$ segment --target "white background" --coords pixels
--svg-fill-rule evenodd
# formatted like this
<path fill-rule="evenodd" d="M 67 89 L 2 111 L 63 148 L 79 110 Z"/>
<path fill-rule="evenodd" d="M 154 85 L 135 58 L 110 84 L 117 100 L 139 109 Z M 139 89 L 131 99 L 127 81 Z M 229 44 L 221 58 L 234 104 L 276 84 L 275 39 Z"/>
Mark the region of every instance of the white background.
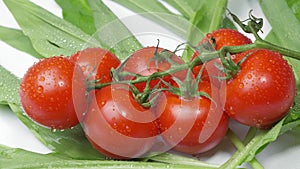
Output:
<path fill-rule="evenodd" d="M 275 169 L 289 168 L 292 169 L 300 169 L 300 132 L 289 132 L 279 138 L 276 142 L 272 143 L 269 147 L 257 156 L 259 160 L 266 168 Z M 6 106 L 0 106 L 0 144 L 6 145 L 12 147 L 16 147 L 40 153 L 47 153 L 51 152 L 48 148 L 41 144 L 22 123 L 15 116 Z M 21 78 L 26 71 L 28 67 L 32 65 L 37 60 L 27 54 L 17 50 L 0 41 L 0 64 L 16 75 Z M 242 1 L 238 0 L 229 0 L 229 4 L 228 8 L 234 13 L 238 15 L 241 18 L 247 18 L 249 9 L 254 9 L 254 14 L 257 16 L 263 16 L 257 0 L 247 0 Z M 223 148 L 228 144 L 221 145 L 221 151 L 212 151 L 201 156 L 201 158 L 210 162 L 217 163 L 219 164 L 225 162 L 230 155 L 234 150 L 233 148 Z M 15 28 L 20 28 L 2 1 L 0 1 L 0 25 Z M 55 14 L 61 17 L 61 9 L 55 4 L 54 0 L 32 0 L 37 4 L 45 8 Z M 121 18 L 132 15 L 133 13 L 118 5 L 110 1 L 106 0 L 105 3 Z M 261 35 L 263 38 L 270 28 L 267 22 L 262 30 L 266 33 Z M 240 135 L 243 135 L 244 130 L 240 130 Z M 155 39 L 153 45 L 155 45 L 157 37 Z M 148 44 L 148 42 L 141 42 L 144 44 Z"/>

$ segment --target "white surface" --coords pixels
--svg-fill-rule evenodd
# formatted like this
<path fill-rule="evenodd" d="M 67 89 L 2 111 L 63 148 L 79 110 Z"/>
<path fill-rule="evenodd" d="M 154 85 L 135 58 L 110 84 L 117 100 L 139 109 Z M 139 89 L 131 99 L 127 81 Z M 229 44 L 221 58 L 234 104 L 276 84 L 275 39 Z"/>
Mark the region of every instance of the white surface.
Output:
<path fill-rule="evenodd" d="M 278 168 L 293 169 L 300 169 L 299 157 L 300 151 L 300 133 L 293 132 L 280 137 L 277 141 L 273 143 L 265 150 L 260 154 L 257 157 L 266 168 L 274 169 Z M 12 147 L 17 147 L 32 151 L 43 153 L 51 152 L 47 148 L 38 141 L 35 138 L 31 133 L 13 114 L 7 107 L 0 106 L 0 144 L 6 145 Z M 0 47 L 1 51 L 0 60 L 0 64 L 18 76 L 18 77 L 22 77 L 28 67 L 37 60 L 28 55 L 15 49 L 0 41 Z M 241 18 L 247 18 L 249 9 L 254 9 L 254 14 L 257 16 L 263 16 L 263 15 L 256 0 L 241 1 L 239 0 L 229 0 L 229 4 L 228 8 L 235 13 Z M 0 1 L 0 9 L 1 13 L 0 18 L 0 25 L 16 28 L 18 28 L 18 26 L 14 19 L 2 1 Z M 225 148 L 221 150 L 230 150 L 216 153 L 218 154 L 208 153 L 202 158 L 210 162 L 217 163 L 223 163 L 235 149 Z M 34 0 L 34 2 L 38 4 L 59 16 L 61 16 L 61 9 L 55 4 L 54 0 Z M 105 2 L 120 18 L 132 15 L 133 13 L 112 2 L 106 0 Z M 144 38 L 143 44 L 148 45 L 156 45 L 156 37 L 151 43 L 146 42 Z M 263 30 L 266 33 L 271 29 L 267 23 Z M 162 47 L 168 47 L 166 43 L 162 40 Z M 172 40 L 179 41 L 176 37 Z M 173 49 L 175 44 L 172 44 L 171 49 Z M 241 134 L 245 131 L 240 130 Z"/>

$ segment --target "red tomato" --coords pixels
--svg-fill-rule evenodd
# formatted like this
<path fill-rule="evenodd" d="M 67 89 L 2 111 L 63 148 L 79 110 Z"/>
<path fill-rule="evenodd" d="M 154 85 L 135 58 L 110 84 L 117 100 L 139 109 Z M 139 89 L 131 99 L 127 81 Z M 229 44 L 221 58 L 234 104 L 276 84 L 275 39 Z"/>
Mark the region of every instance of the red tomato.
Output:
<path fill-rule="evenodd" d="M 132 72 L 130 73 L 138 74 L 144 76 L 148 76 L 156 72 L 160 72 L 168 70 L 172 65 L 173 64 L 166 60 L 166 56 L 167 58 L 169 55 L 171 61 L 177 64 L 183 64 L 184 62 L 180 57 L 169 51 L 162 48 L 152 47 L 146 47 L 139 50 L 134 53 L 126 60 L 124 65 L 123 66 L 120 70 L 121 71 Z M 173 75 L 174 76 L 180 80 L 184 80 L 186 75 L 186 71 L 180 71 L 171 75 L 165 76 L 163 80 L 170 83 L 174 83 L 175 82 L 171 79 Z M 142 82 L 134 85 L 142 92 L 146 86 L 146 82 Z M 152 88 L 161 80 L 157 79 L 154 79 L 156 80 L 152 80 L 150 84 L 150 88 Z M 127 76 L 122 79 L 129 80 L 135 79 L 136 78 L 131 76 Z M 157 59 L 154 52 L 157 50 L 157 55 L 160 55 Z"/>
<path fill-rule="evenodd" d="M 251 50 L 245 53 L 239 54 L 237 61 L 248 54 L 248 58 L 241 64 L 239 73 L 232 79 L 228 81 L 227 86 L 226 104 L 225 109 L 228 115 L 239 122 L 249 126 L 252 126 L 260 128 L 266 128 L 278 121 L 286 115 L 293 104 L 296 92 L 296 87 L 295 78 L 292 69 L 279 53 L 264 49 L 259 50 Z"/>
<path fill-rule="evenodd" d="M 21 81 L 20 90 L 20 95 L 21 103 L 28 116 L 38 123 L 54 129 L 62 129 L 69 128 L 78 124 L 77 113 L 81 118 L 87 107 L 87 102 L 85 92 L 85 84 L 83 72 L 74 62 L 62 57 L 52 57 L 41 60 L 28 69 L 28 70 Z"/>
<path fill-rule="evenodd" d="M 222 47 L 227 46 L 238 46 L 247 44 L 251 44 L 252 42 L 250 39 L 241 33 L 235 30 L 223 28 L 217 30 L 207 34 L 199 43 L 199 46 L 205 44 L 203 43 L 207 43 L 213 45 L 213 43 L 212 39 L 216 40 L 215 41 L 215 50 L 220 50 Z M 209 80 L 214 77 L 212 76 L 221 77 L 225 75 L 219 71 L 215 66 L 214 64 L 222 65 L 220 59 L 215 59 L 206 63 L 205 68 L 202 75 L 202 79 L 205 80 Z M 193 68 L 193 72 L 197 75 L 201 69 L 201 65 Z M 199 52 L 197 50 L 193 55 L 191 59 L 192 60 L 194 60 L 194 58 L 199 56 Z M 215 86 L 218 83 L 220 82 L 215 82 Z M 216 81 L 215 77 L 214 80 Z"/>
<path fill-rule="evenodd" d="M 88 139 L 97 150 L 107 156 L 116 159 L 127 159 L 140 157 L 146 153 L 151 149 L 158 134 L 158 129 L 153 108 L 148 109 L 143 107 L 138 103 L 134 99 L 131 92 L 127 89 L 129 85 L 119 84 L 108 86 L 96 91 L 95 98 L 91 102 L 89 109 L 84 121 L 84 130 Z"/>
<path fill-rule="evenodd" d="M 228 118 L 224 112 L 223 114 L 223 109 L 220 105 L 218 96 L 214 97 L 213 98 L 216 104 L 212 103 L 211 100 L 203 96 L 199 97 L 195 97 L 186 99 L 175 95 L 169 92 L 165 92 L 165 94 L 160 97 L 158 102 L 160 107 L 157 109 L 162 111 L 161 115 L 158 119 L 162 136 L 171 149 L 173 147 L 174 150 L 190 154 L 196 154 L 208 151 L 214 147 L 222 140 L 226 133 L 228 128 Z M 209 82 L 200 83 L 201 88 L 200 90 L 207 93 L 207 94 L 211 94 L 211 87 Z"/>
<path fill-rule="evenodd" d="M 109 51 L 106 50 L 101 48 L 88 48 L 81 51 L 79 51 L 71 57 L 71 60 L 75 61 L 82 69 L 84 73 L 85 77 L 89 77 L 89 80 L 100 80 L 99 83 L 111 82 L 112 81 L 111 72 L 111 68 L 115 68 L 119 66 L 121 62 L 120 61 L 116 56 Z"/>

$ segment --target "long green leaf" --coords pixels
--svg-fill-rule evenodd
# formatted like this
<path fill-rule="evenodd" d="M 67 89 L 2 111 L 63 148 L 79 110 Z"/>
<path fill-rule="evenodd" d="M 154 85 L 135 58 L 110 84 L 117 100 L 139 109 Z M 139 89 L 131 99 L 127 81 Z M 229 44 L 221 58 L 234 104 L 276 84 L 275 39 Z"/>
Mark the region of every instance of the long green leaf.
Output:
<path fill-rule="evenodd" d="M 190 44 L 197 46 L 198 44 L 201 40 L 207 33 L 212 31 L 218 29 L 226 24 L 230 25 L 228 20 L 225 16 L 225 11 L 227 4 L 227 0 L 214 0 L 210 1 L 202 1 L 197 5 L 199 5 L 197 9 L 198 9 L 190 19 L 191 26 L 188 29 L 187 38 Z M 194 50 L 189 47 L 188 46 L 183 55 L 183 59 L 186 61 L 190 60 L 190 59 L 194 52 Z"/>
<path fill-rule="evenodd" d="M 21 30 L 0 26 L 0 40 L 1 40 L 13 47 L 19 50 L 27 53 L 37 58 L 43 58 L 33 47 L 31 42 L 29 38 L 26 36 L 24 34 Z"/>
<path fill-rule="evenodd" d="M 4 0 L 5 3 L 22 29 L 25 35 L 29 37 L 36 51 L 42 55 L 48 57 L 56 55 L 70 55 L 85 47 L 89 47 L 100 46 L 98 42 L 87 34 L 82 31 L 78 28 L 66 21 L 52 14 L 46 10 L 36 5 L 28 0 Z"/>
<path fill-rule="evenodd" d="M 88 3 L 88 0 L 55 0 L 58 5 L 62 8 L 63 18 L 76 26 L 81 29 L 85 32 L 91 35 L 93 35 L 96 31 L 96 29 L 94 25 L 93 11 L 91 9 Z"/>
<path fill-rule="evenodd" d="M 95 24 L 95 26 L 97 30 L 94 36 L 94 37 L 98 39 L 105 48 L 112 50 L 117 56 L 119 59 L 123 60 L 135 51 L 141 48 L 142 48 L 142 46 L 134 36 L 128 29 L 117 17 L 102 1 L 98 0 L 89 0 L 89 3 L 93 12 Z"/>
<path fill-rule="evenodd" d="M 0 64 L 0 104 L 4 104 L 6 105 L 9 103 L 20 104 L 19 97 L 19 87 L 20 81 L 18 78 L 3 67 Z"/>
<path fill-rule="evenodd" d="M 163 0 L 166 2 L 177 10 L 188 20 L 192 17 L 195 11 L 193 7 L 196 7 L 200 4 L 195 5 L 195 4 L 192 5 L 189 3 L 194 2 L 199 3 L 202 1 L 190 1 L 174 0 Z"/>
<path fill-rule="evenodd" d="M 76 160 L 64 157 L 59 154 L 55 153 L 44 155 L 19 149 L 10 148 L 0 145 L 0 168 L 10 169 L 13 168 L 28 168 L 32 169 L 35 168 L 42 169 L 47 168 L 74 169 L 78 168 L 79 169 L 92 169 L 90 168 L 105 169 L 111 168 L 118 169 L 138 169 L 142 168 L 161 169 L 167 168 L 180 169 L 206 169 L 206 167 L 201 167 L 193 165 L 177 164 L 176 165 L 156 162 L 131 161 L 124 161 L 102 160 Z"/>
<path fill-rule="evenodd" d="M 187 40 L 187 30 L 190 24 L 183 16 L 175 14 L 171 12 L 164 6 L 158 1 L 140 0 L 137 1 L 133 0 L 128 0 L 130 1 L 124 0 L 112 0 L 115 2 L 137 13 L 142 14 L 142 16 L 152 20 L 162 26 L 167 28 L 171 31 L 183 38 Z"/>

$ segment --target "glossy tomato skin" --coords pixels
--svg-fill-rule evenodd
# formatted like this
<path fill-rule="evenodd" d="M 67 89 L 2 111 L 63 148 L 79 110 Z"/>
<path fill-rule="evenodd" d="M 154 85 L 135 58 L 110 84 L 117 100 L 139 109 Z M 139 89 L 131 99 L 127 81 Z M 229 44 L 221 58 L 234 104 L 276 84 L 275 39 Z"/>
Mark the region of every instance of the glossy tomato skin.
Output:
<path fill-rule="evenodd" d="M 162 59 L 155 59 L 155 52 L 157 49 L 157 51 L 161 56 L 161 58 L 166 58 L 166 54 L 171 56 L 170 58 L 174 63 L 179 64 L 183 64 L 184 62 L 180 57 L 170 51 L 166 50 L 162 48 L 152 47 L 145 47 L 135 52 L 126 60 L 124 65 L 123 66 L 120 70 L 121 72 L 124 71 L 133 73 L 138 74 L 144 76 L 148 76 L 156 72 L 160 72 L 168 70 L 172 65 L 169 61 Z M 173 76 L 181 80 L 185 78 L 187 71 L 183 70 L 175 73 L 174 74 L 163 77 L 163 80 L 169 83 L 174 83 L 174 82 L 171 78 Z M 135 86 L 142 92 L 146 86 L 146 82 L 136 83 Z M 150 88 L 153 88 L 160 80 L 156 79 L 152 80 L 150 84 Z M 132 80 L 136 78 L 132 76 L 131 76 L 127 76 L 122 79 L 128 80 Z"/>
<path fill-rule="evenodd" d="M 85 85 L 83 72 L 74 62 L 62 57 L 53 57 L 41 60 L 28 69 L 21 81 L 19 94 L 20 96 L 22 106 L 28 116 L 38 123 L 53 129 L 64 129 L 72 127 L 79 123 L 78 116 L 82 116 L 87 107 L 87 102 L 85 92 Z"/>
<path fill-rule="evenodd" d="M 259 50 L 250 50 L 237 56 L 237 61 L 247 55 L 249 55 L 247 59 L 241 64 L 240 71 L 235 77 L 227 82 L 227 92 L 225 109 L 228 115 L 239 122 L 249 126 L 253 126 L 262 129 L 270 127 L 274 123 L 278 121 L 286 115 L 293 104 L 296 92 L 296 87 L 295 78 L 292 69 L 285 59 L 284 60 L 280 54 L 266 49 L 261 49 Z"/>
<path fill-rule="evenodd" d="M 111 73 L 111 69 L 119 66 L 121 62 L 120 61 L 113 53 L 102 48 L 87 48 L 72 55 L 70 59 L 78 64 L 82 69 L 86 78 L 87 77 L 91 80 L 99 80 L 99 83 L 104 83 L 113 81 L 112 80 Z"/>
<path fill-rule="evenodd" d="M 222 47 L 227 46 L 238 46 L 242 45 L 251 44 L 252 42 L 250 39 L 243 34 L 235 30 L 230 29 L 226 28 L 222 28 L 207 34 L 199 43 L 198 46 L 205 44 L 205 43 L 213 45 L 214 42 L 215 44 L 215 50 L 220 50 Z M 215 66 L 214 64 L 222 65 L 220 59 L 213 59 L 215 60 L 208 61 L 205 66 L 205 68 L 202 75 L 202 80 L 207 80 L 209 81 L 213 76 L 220 77 L 224 76 L 224 74 L 219 71 Z M 193 68 L 193 72 L 197 75 L 199 72 L 202 66 L 200 65 Z M 196 51 L 193 55 L 191 59 L 192 60 L 194 60 L 194 58 L 199 56 L 199 52 Z M 219 82 L 214 83 L 218 85 Z M 212 41 L 213 38 L 215 42 Z M 214 80 L 216 80 L 215 77 Z"/>
<path fill-rule="evenodd" d="M 84 121 L 84 130 L 87 137 L 95 148 L 96 149 L 103 154 L 114 159 L 128 159 L 141 157 L 151 149 L 158 134 L 158 129 L 154 112 L 152 108 L 146 109 L 137 103 L 128 89 L 128 86 L 123 84 L 116 84 L 114 85 L 108 86 L 96 91 L 95 99 L 92 99 L 89 109 Z"/>
<path fill-rule="evenodd" d="M 228 127 L 228 116 L 223 112 L 223 108 L 220 106 L 218 98 L 214 98 L 217 104 L 213 104 L 210 99 L 203 96 L 199 97 L 194 97 L 186 99 L 175 95 L 169 92 L 165 92 L 165 95 L 159 99 L 160 106 L 162 106 L 165 108 L 157 108 L 163 111 L 162 112 L 158 119 L 160 127 L 161 134 L 166 143 L 174 150 L 190 154 L 197 154 L 205 152 L 213 148 L 221 142 L 225 135 L 227 131 Z M 200 91 L 209 92 L 212 90 L 209 82 L 200 83 L 202 89 L 204 89 Z"/>

